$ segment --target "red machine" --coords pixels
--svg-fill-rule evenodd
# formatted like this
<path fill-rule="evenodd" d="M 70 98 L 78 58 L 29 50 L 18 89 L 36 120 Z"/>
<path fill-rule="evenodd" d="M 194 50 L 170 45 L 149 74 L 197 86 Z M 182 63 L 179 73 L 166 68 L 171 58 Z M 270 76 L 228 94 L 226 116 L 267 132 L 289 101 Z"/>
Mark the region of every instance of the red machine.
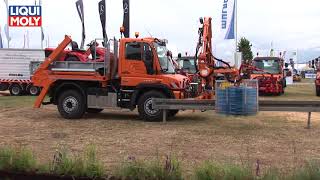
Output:
<path fill-rule="evenodd" d="M 257 79 L 259 84 L 259 93 L 262 95 L 279 95 L 283 94 L 286 86 L 285 75 L 283 69 L 284 61 L 282 58 L 276 57 L 257 57 L 253 59 L 252 63 L 249 68 L 243 68 L 242 71 L 248 79 Z"/>
<path fill-rule="evenodd" d="M 79 49 L 77 42 L 73 41 L 72 40 L 71 45 L 72 50 L 64 50 L 61 54 L 58 59 L 61 61 L 73 61 L 90 62 L 88 61 L 102 62 L 104 61 L 105 53 L 106 49 L 102 47 L 99 47 L 99 44 L 95 41 L 91 41 L 88 45 L 87 43 L 88 49 L 86 50 Z M 47 48 L 46 47 L 45 52 L 46 57 L 50 57 L 48 56 L 56 49 L 54 48 Z M 92 59 L 89 58 L 90 54 L 92 57 Z"/>

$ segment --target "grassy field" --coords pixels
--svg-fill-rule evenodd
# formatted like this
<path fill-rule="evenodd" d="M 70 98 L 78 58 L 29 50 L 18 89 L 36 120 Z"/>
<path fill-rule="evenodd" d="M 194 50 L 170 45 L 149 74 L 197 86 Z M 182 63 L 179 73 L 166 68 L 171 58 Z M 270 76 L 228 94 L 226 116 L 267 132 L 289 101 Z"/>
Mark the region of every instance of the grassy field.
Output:
<path fill-rule="evenodd" d="M 73 153 L 78 153 L 89 144 L 95 144 L 99 155 L 104 165 L 108 170 L 131 157 L 141 160 L 151 160 L 155 158 L 165 159 L 166 155 L 175 155 L 181 163 L 184 175 L 188 176 L 195 167 L 207 160 L 222 163 L 242 165 L 247 165 L 254 168 L 258 160 L 261 164 L 261 171 L 265 171 L 272 167 L 276 167 L 282 172 L 287 172 L 298 168 L 309 160 L 320 159 L 320 113 L 312 113 L 312 130 L 305 129 L 307 114 L 294 112 L 262 112 L 255 116 L 246 117 L 242 116 L 225 116 L 217 115 L 212 111 L 202 112 L 185 111 L 180 113 L 173 119 L 166 124 L 156 122 L 150 123 L 139 120 L 136 111 L 131 112 L 126 110 L 117 111 L 106 110 L 99 114 L 87 115 L 81 120 L 70 121 L 61 118 L 55 106 L 46 106 L 40 109 L 32 109 L 35 97 L 15 97 L 1 96 L 0 101 L 0 145 L 25 146 L 33 150 L 40 162 L 46 162 L 55 152 L 58 146 L 66 146 Z M 296 85 L 290 86 L 286 90 L 285 95 L 272 97 L 260 97 L 267 99 L 281 99 L 320 100 L 315 94 L 313 85 L 306 81 Z"/>

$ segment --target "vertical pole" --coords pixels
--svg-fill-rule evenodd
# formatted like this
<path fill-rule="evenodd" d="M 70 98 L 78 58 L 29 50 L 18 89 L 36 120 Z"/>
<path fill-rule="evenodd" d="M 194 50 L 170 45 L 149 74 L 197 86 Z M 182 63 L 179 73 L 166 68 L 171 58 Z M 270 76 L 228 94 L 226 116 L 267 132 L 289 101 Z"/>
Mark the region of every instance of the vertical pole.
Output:
<path fill-rule="evenodd" d="M 308 116 L 307 129 L 311 129 L 311 112 L 308 112 Z"/>
<path fill-rule="evenodd" d="M 163 109 L 163 123 L 166 123 L 167 114 L 167 110 L 165 109 Z"/>
<path fill-rule="evenodd" d="M 235 53 L 237 53 L 237 49 L 238 37 L 237 30 L 238 32 L 238 11 L 237 4 L 238 6 L 237 1 L 238 0 L 234 0 L 235 2 L 235 8 L 234 6 L 235 10 Z"/>
<path fill-rule="evenodd" d="M 10 32 L 9 29 L 10 31 L 9 27 L 9 23 L 8 25 L 9 21 L 8 23 L 9 15 L 9 11 L 8 6 L 9 8 L 8 4 L 8 0 L 5 0 L 7 12 L 7 27 L 6 25 L 8 36 L 7 38 L 8 48 L 10 48 Z"/>

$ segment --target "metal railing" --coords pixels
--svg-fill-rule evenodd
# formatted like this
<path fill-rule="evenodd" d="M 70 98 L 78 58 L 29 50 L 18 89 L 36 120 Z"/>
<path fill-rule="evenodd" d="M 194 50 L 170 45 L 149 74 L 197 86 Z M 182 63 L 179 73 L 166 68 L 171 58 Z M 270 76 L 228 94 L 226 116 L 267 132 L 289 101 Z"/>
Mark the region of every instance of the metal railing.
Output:
<path fill-rule="evenodd" d="M 320 101 L 284 101 L 264 100 L 259 100 L 259 111 L 263 111 L 286 112 L 308 112 L 307 129 L 311 128 L 311 112 L 320 112 Z M 153 98 L 153 108 L 163 110 L 163 122 L 166 122 L 167 114 L 167 110 L 199 110 L 203 111 L 210 110 L 215 110 L 215 100 L 208 100 L 186 99 L 165 99 Z"/>

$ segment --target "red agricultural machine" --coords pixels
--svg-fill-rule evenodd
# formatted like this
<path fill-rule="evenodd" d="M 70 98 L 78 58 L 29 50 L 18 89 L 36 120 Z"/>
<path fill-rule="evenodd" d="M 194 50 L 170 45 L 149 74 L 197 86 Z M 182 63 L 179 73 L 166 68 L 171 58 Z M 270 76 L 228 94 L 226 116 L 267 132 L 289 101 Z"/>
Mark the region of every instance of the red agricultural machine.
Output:
<path fill-rule="evenodd" d="M 284 64 L 284 60 L 282 58 L 276 57 L 257 57 L 252 60 L 252 64 L 248 66 L 243 65 L 241 72 L 245 74 L 244 76 L 249 79 L 257 79 L 259 84 L 259 93 L 262 95 L 280 95 L 284 93 L 284 90 L 286 86 L 286 82 L 284 73 L 283 68 Z"/>
<path fill-rule="evenodd" d="M 59 60 L 62 61 L 72 61 L 91 62 L 89 61 L 103 62 L 106 50 L 104 47 L 99 47 L 99 43 L 96 41 L 94 40 L 87 44 L 88 47 L 87 50 L 85 50 L 79 49 L 77 42 L 73 41 L 69 44 L 71 44 L 71 50 L 64 50 L 59 56 Z M 50 57 L 48 56 L 56 49 L 54 48 L 47 48 L 46 47 L 45 52 L 46 57 Z M 91 59 L 90 57 L 91 54 Z"/>

